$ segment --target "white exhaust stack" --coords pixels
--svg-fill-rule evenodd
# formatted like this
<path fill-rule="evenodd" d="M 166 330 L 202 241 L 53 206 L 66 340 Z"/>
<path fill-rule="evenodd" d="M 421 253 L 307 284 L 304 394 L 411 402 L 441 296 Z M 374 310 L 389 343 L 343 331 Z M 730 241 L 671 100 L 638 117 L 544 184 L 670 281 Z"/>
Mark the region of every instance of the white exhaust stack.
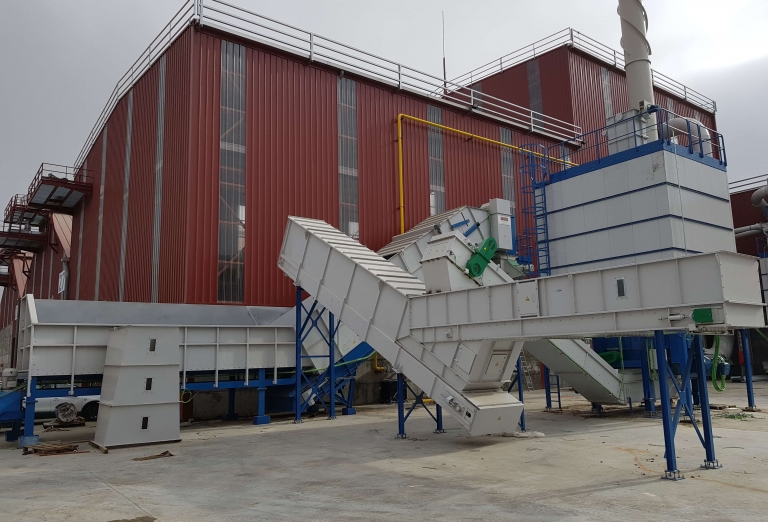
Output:
<path fill-rule="evenodd" d="M 649 57 L 652 53 L 650 45 L 646 37 L 646 33 L 648 25 L 646 12 L 641 0 L 619 0 L 618 14 L 621 20 L 622 35 L 621 44 L 624 51 L 625 64 L 630 108 L 642 111 L 654 103 L 653 83 Z M 650 141 L 656 140 L 658 135 L 654 125 L 655 117 L 653 120 L 648 122 L 649 127 L 646 132 Z"/>

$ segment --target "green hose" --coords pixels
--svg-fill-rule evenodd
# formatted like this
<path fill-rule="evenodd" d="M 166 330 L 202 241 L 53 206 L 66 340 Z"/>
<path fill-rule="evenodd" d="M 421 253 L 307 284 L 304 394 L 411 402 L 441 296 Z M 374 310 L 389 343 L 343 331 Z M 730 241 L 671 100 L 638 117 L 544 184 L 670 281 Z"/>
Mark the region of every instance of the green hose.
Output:
<path fill-rule="evenodd" d="M 720 342 L 720 336 L 716 336 L 715 343 L 715 348 L 714 355 L 712 361 L 712 369 L 711 373 L 712 383 L 715 391 L 720 392 L 724 391 L 726 388 L 726 383 L 725 376 L 721 375 L 720 377 L 720 381 L 718 384 L 717 375 L 717 371 L 719 354 Z"/>

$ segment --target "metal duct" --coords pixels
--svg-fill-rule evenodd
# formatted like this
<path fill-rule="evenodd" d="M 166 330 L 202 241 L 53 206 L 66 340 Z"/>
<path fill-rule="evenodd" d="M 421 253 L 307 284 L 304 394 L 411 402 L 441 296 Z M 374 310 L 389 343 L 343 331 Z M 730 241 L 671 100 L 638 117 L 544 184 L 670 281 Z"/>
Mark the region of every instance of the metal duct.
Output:
<path fill-rule="evenodd" d="M 765 199 L 768 195 L 768 185 L 767 185 L 760 188 L 753 193 L 751 197 L 751 202 L 754 207 L 763 207 L 767 205 Z"/>
<path fill-rule="evenodd" d="M 653 83 L 649 57 L 652 53 L 650 45 L 646 37 L 647 26 L 648 28 L 647 15 L 641 0 L 619 0 L 618 14 L 621 20 L 622 37 L 621 42 L 624 53 L 629 102 L 630 108 L 644 110 L 649 104 L 654 105 Z M 657 133 L 652 124 L 656 122 L 654 117 L 646 132 L 650 141 L 654 141 L 658 138 Z"/>
<path fill-rule="evenodd" d="M 701 148 L 705 156 L 712 156 L 712 147 L 709 130 L 700 122 L 696 120 L 676 117 L 669 120 L 666 126 L 662 125 L 663 129 L 664 139 L 668 139 L 677 136 L 686 136 L 690 135 L 691 144 L 695 153 L 699 151 L 699 143 L 701 140 Z"/>

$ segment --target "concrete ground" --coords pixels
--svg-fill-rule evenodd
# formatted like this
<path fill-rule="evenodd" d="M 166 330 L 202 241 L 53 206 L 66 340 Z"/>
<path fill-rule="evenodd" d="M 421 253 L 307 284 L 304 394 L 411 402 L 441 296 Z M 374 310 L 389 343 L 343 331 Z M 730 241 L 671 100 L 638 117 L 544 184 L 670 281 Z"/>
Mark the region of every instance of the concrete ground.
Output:
<path fill-rule="evenodd" d="M 678 464 L 686 479 L 675 483 L 660 479 L 664 466 L 661 422 L 625 408 L 609 409 L 604 417 L 590 416 L 588 403 L 571 391 L 564 392 L 564 413 L 545 412 L 543 391 L 527 394 L 527 428 L 545 434 L 541 438 L 469 437 L 451 418 L 446 419 L 447 434 L 433 435 L 433 424 L 424 412 L 415 413 L 407 424 L 409 440 L 396 440 L 396 410 L 394 406 L 360 407 L 356 416 L 329 421 L 319 417 L 295 426 L 288 418 L 263 427 L 241 422 L 199 424 L 182 430 L 182 443 L 110 451 L 105 455 L 83 445 L 90 453 L 56 456 L 25 455 L 5 442 L 0 451 L 0 512 L 2 521 L 117 521 L 342 520 L 386 520 L 645 521 L 650 519 L 712 521 L 768 520 L 768 414 L 758 412 L 744 420 L 714 416 L 717 456 L 724 466 L 719 470 L 700 470 L 704 452 L 691 425 L 681 424 L 677 435 Z M 712 402 L 747 406 L 744 384 L 729 383 L 725 394 L 711 393 Z M 41 434 L 44 441 L 92 438 L 94 426 Z M 757 404 L 768 408 L 768 382 L 757 382 Z M 174 457 L 143 461 L 131 459 L 159 453 L 170 449 Z"/>

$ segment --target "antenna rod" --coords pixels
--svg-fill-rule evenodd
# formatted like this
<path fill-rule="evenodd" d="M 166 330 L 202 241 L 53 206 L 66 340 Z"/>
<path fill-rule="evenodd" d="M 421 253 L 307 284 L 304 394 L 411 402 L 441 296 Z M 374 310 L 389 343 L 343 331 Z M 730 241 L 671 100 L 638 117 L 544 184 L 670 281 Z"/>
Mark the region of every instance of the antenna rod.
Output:
<path fill-rule="evenodd" d="M 442 40 L 443 62 L 444 86 L 444 95 L 448 96 L 447 95 L 447 77 L 446 68 L 445 45 L 445 20 L 444 11 L 442 11 Z"/>

